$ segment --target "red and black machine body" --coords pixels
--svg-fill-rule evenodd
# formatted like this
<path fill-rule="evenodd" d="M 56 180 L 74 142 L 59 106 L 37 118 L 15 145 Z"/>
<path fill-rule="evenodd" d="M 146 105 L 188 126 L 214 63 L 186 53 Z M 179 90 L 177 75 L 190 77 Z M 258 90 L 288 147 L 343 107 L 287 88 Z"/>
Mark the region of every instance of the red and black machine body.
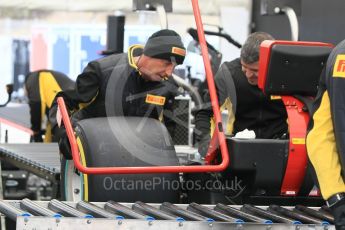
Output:
<path fill-rule="evenodd" d="M 306 177 L 307 161 L 307 156 L 305 144 L 305 140 L 310 114 L 311 103 L 317 92 L 318 85 L 321 72 L 333 47 L 332 44 L 313 42 L 266 41 L 261 46 L 261 50 L 259 80 L 258 84 L 260 89 L 266 94 L 271 95 L 280 95 L 284 103 L 288 115 L 289 133 L 289 146 L 288 157 L 281 187 L 281 195 L 288 196 L 294 196 L 299 195 L 303 182 Z"/>
<path fill-rule="evenodd" d="M 233 202 L 256 202 L 265 204 L 277 198 L 276 202 L 284 204 L 316 202 L 323 202 L 316 198 L 317 194 L 311 174 L 308 170 L 308 164 L 305 140 L 310 114 L 309 114 L 313 99 L 317 92 L 320 74 L 333 47 L 331 44 L 312 42 L 303 42 L 281 41 L 264 41 L 260 49 L 259 88 L 266 94 L 276 98 L 281 98 L 285 105 L 288 117 L 289 132 L 285 139 L 240 139 L 227 137 L 227 141 L 231 163 L 220 179 L 223 184 L 230 183 L 234 191 L 234 182 L 241 181 L 241 186 L 237 186 L 237 192 L 232 191 Z M 209 163 L 217 156 L 211 152 L 207 157 Z M 222 190 L 225 199 L 232 199 L 225 194 L 230 191 Z M 210 200 L 214 199 L 214 195 L 209 195 Z M 310 194 L 313 188 L 314 194 Z"/>
<path fill-rule="evenodd" d="M 277 41 L 265 41 L 261 44 L 259 66 L 259 79 L 258 86 L 264 93 L 272 97 L 281 98 L 285 105 L 288 117 L 289 132 L 285 139 L 240 139 L 227 136 L 227 143 L 229 151 L 230 163 L 228 169 L 219 175 L 209 174 L 189 175 L 187 179 L 198 180 L 215 180 L 222 184 L 221 189 L 206 192 L 200 197 L 198 192 L 193 193 L 191 201 L 200 202 L 206 200 L 212 203 L 229 201 L 236 203 L 252 202 L 265 205 L 272 201 L 283 204 L 299 203 L 318 204 L 323 200 L 318 196 L 318 191 L 314 186 L 313 176 L 309 171 L 305 141 L 312 103 L 317 91 L 321 72 L 333 47 L 332 44 L 312 42 Z M 219 159 L 217 151 L 213 151 L 215 144 L 211 142 L 206 161 L 211 164 Z"/>

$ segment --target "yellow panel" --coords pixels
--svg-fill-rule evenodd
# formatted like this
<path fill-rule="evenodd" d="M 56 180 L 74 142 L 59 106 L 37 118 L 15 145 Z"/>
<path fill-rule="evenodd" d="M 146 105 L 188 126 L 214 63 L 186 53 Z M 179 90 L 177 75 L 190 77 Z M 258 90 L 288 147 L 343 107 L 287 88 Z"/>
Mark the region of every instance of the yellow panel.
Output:
<path fill-rule="evenodd" d="M 299 145 L 304 145 L 305 143 L 305 139 L 303 138 L 292 138 L 292 144 Z"/>

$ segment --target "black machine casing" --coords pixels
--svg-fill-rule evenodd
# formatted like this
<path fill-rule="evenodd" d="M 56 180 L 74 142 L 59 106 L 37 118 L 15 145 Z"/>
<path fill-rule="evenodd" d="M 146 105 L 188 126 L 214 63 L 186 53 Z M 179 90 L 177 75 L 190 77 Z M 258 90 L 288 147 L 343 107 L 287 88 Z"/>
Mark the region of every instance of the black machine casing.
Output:
<path fill-rule="evenodd" d="M 276 195 L 280 195 L 280 186 L 285 172 L 288 155 L 288 140 L 253 139 L 240 139 L 227 137 L 227 141 L 228 149 L 230 153 L 230 167 L 224 174 L 225 177 L 227 173 L 240 174 L 244 172 L 249 172 L 252 176 L 253 182 L 250 187 L 265 194 Z M 272 186 L 277 185 L 279 186 Z"/>

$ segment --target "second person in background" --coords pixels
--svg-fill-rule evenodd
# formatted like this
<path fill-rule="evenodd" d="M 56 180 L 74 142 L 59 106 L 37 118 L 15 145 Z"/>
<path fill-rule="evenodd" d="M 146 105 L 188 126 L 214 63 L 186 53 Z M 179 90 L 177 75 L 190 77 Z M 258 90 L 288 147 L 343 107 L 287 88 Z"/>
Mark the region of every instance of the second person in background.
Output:
<path fill-rule="evenodd" d="M 64 74 L 60 72 L 51 70 L 37 70 L 30 73 L 26 75 L 25 82 L 25 88 L 27 96 L 29 101 L 30 113 L 31 129 L 33 132 L 33 136 L 32 141 L 37 142 L 43 142 L 42 134 L 44 137 L 44 142 L 58 141 L 56 140 L 52 140 L 50 122 L 49 124 L 48 117 L 49 109 L 51 108 L 53 101 L 57 93 L 63 90 L 66 90 L 74 88 L 74 82 L 70 79 Z M 44 129 L 42 127 L 42 123 L 47 115 L 47 122 Z"/>

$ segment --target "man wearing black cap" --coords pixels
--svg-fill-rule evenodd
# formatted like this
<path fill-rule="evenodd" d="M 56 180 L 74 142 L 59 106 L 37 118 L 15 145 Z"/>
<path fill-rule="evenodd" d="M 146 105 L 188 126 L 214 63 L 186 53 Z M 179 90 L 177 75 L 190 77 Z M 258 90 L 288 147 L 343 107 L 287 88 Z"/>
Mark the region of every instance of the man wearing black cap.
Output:
<path fill-rule="evenodd" d="M 176 65 L 182 64 L 185 56 L 185 49 L 180 37 L 175 31 L 165 29 L 152 34 L 144 47 L 140 45 L 134 45 L 129 48 L 128 53 L 119 54 L 115 54 L 90 62 L 81 74 L 77 77 L 75 89 L 61 92 L 56 97 L 63 96 L 69 111 L 73 111 L 72 120 L 74 121 L 94 117 L 119 116 L 135 116 L 155 118 L 161 120 L 166 125 L 171 135 L 175 127 L 175 123 L 172 119 L 172 107 L 174 98 L 177 94 L 177 88 L 175 82 L 170 77 Z M 51 110 L 50 117 L 51 122 L 56 125 L 56 112 L 57 106 L 55 101 L 54 109 Z M 64 134 L 60 140 L 60 142 L 68 143 Z M 53 132 L 58 135 L 58 129 L 55 125 Z M 66 158 L 70 158 L 69 154 L 65 154 L 63 150 Z M 60 143 L 60 151 L 63 144 L 64 143 Z"/>

